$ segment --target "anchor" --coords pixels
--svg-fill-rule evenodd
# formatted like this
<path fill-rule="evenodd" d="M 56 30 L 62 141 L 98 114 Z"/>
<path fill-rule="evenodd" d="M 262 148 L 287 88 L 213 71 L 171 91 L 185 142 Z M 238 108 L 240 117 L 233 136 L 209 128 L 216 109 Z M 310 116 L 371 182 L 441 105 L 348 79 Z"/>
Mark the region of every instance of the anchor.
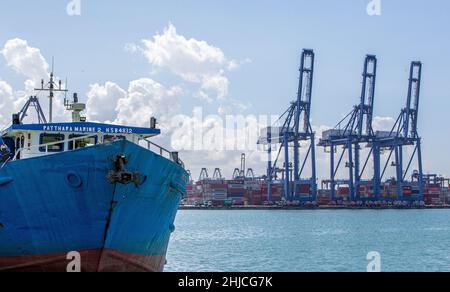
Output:
<path fill-rule="evenodd" d="M 125 155 L 117 155 L 113 160 L 114 170 L 109 171 L 107 178 L 111 183 L 117 183 L 125 185 L 132 183 L 137 187 L 142 184 L 142 177 L 140 173 L 127 171 L 125 167 L 128 161 Z"/>

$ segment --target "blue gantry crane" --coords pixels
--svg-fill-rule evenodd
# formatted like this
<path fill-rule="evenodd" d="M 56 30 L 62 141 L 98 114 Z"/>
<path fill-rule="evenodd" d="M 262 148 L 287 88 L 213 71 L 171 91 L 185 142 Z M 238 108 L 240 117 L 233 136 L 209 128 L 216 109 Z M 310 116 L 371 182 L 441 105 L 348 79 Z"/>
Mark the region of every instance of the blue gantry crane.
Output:
<path fill-rule="evenodd" d="M 397 200 L 408 201 L 408 200 L 423 201 L 424 185 L 424 178 L 422 161 L 421 138 L 418 133 L 418 120 L 422 73 L 422 63 L 418 61 L 411 63 L 409 77 L 409 81 L 406 106 L 401 112 L 390 132 L 377 132 L 376 149 L 380 158 L 379 151 L 388 151 L 389 154 L 378 180 L 382 181 L 392 158 L 392 164 L 395 168 L 396 178 L 395 183 L 397 195 Z M 418 169 L 412 176 L 418 178 L 414 186 L 412 182 L 407 182 L 406 179 L 416 157 Z M 404 150 L 408 147 L 414 148 L 409 158 L 404 156 L 408 153 Z M 406 198 L 404 187 L 410 188 L 413 190 Z M 380 164 L 380 159 L 375 163 Z M 408 161 L 405 168 L 405 161 Z"/>
<path fill-rule="evenodd" d="M 377 71 L 377 58 L 373 55 L 367 55 L 364 64 L 363 78 L 361 95 L 359 104 L 342 120 L 338 124 L 334 129 L 325 131 L 318 145 L 325 148 L 326 152 L 329 148 L 330 158 L 330 178 L 327 182 L 331 191 L 331 196 L 333 200 L 336 198 L 336 187 L 339 185 L 348 185 L 349 193 L 349 200 L 355 201 L 360 199 L 360 186 L 362 182 L 362 178 L 366 170 L 372 154 L 376 136 L 372 127 Z M 348 160 L 345 165 L 348 169 L 348 179 L 341 180 L 337 180 L 336 177 L 343 164 L 344 155 L 347 154 Z M 366 146 L 371 144 L 371 150 L 361 169 L 361 152 L 362 146 Z M 339 146 L 342 146 L 342 151 L 337 163 L 335 163 L 335 155 Z M 374 162 L 374 177 L 377 177 L 379 170 Z M 377 183 L 377 179 L 375 179 L 369 184 Z M 378 181 L 378 186 L 374 186 L 375 190 L 380 187 Z"/>
<path fill-rule="evenodd" d="M 273 180 L 277 178 L 277 172 L 283 172 L 284 194 L 286 200 L 291 201 L 295 200 L 302 201 L 316 201 L 317 197 L 316 159 L 315 146 L 315 134 L 313 131 L 310 120 L 315 56 L 314 51 L 309 49 L 304 49 L 302 53 L 301 60 L 299 86 L 297 98 L 280 118 L 277 122 L 284 121 L 282 127 L 270 127 L 265 130 L 258 143 L 268 145 L 268 165 L 267 169 L 268 191 L 268 200 L 272 201 L 272 186 Z M 312 177 L 307 179 L 302 179 L 306 165 L 310 160 Z M 305 156 L 301 161 L 300 152 L 301 142 L 309 145 Z M 272 162 L 273 145 L 280 145 L 276 159 Z M 281 153 L 284 153 L 284 165 L 281 167 L 277 167 Z M 290 152 L 291 147 L 293 150 L 293 158 Z"/>

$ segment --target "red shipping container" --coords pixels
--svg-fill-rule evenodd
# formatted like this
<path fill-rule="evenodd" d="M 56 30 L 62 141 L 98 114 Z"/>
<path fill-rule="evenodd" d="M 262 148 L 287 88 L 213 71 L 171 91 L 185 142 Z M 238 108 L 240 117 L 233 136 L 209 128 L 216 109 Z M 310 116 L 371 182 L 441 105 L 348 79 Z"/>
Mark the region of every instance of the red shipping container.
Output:
<path fill-rule="evenodd" d="M 404 188 L 403 186 L 403 195 L 407 196 L 411 196 L 413 192 L 412 189 L 413 188 L 409 186 L 405 186 Z"/>
<path fill-rule="evenodd" d="M 299 190 L 301 194 L 310 194 L 311 190 L 311 185 L 309 184 L 302 184 L 299 186 Z"/>
<path fill-rule="evenodd" d="M 340 195 L 349 195 L 350 190 L 349 187 L 339 187 L 338 190 L 337 194 Z"/>

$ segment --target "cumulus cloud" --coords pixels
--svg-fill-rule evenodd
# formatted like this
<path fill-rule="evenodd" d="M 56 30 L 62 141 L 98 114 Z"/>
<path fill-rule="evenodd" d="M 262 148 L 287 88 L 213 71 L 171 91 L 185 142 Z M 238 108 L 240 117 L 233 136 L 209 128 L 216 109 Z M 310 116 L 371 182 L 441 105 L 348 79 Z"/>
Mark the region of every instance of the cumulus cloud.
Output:
<path fill-rule="evenodd" d="M 220 105 L 217 110 L 218 114 L 221 115 L 239 114 L 243 114 L 246 111 L 251 107 L 251 103 L 247 102 L 243 102 L 236 100 L 232 99 L 228 99 Z"/>
<path fill-rule="evenodd" d="M 247 116 L 241 115 L 229 115 L 225 116 L 213 115 L 203 116 L 203 112 L 202 108 L 195 108 L 193 111 L 193 116 L 178 115 L 172 119 L 172 127 L 174 130 L 171 136 L 172 147 L 177 150 L 200 151 L 254 151 L 258 150 L 257 142 L 259 138 L 259 133 L 270 124 L 272 117 L 264 116 L 257 117 L 251 115 Z"/>
<path fill-rule="evenodd" d="M 87 116 L 90 121 L 109 122 L 117 124 L 140 126 L 149 126 L 151 116 L 157 118 L 159 125 L 165 130 L 170 131 L 171 118 L 179 113 L 180 109 L 180 105 L 179 98 L 183 91 L 179 86 L 167 87 L 152 79 L 146 78 L 131 81 L 127 90 L 122 89 L 118 84 L 108 81 L 104 85 L 96 84 L 91 85 L 87 97 Z"/>
<path fill-rule="evenodd" d="M 170 24 L 165 30 L 163 34 L 158 34 L 153 37 L 153 40 L 142 40 L 143 46 L 141 49 L 143 54 L 152 65 L 163 68 L 167 68 L 173 73 L 182 77 L 186 80 L 200 82 L 204 76 L 213 75 L 230 65 L 222 50 L 209 44 L 204 41 L 200 41 L 192 38 L 190 39 L 178 34 L 174 25 Z"/>
<path fill-rule="evenodd" d="M 216 96 L 218 100 L 225 100 L 228 96 L 228 90 L 230 83 L 227 77 L 221 74 L 210 76 L 205 76 L 202 83 L 201 88 L 197 94 L 202 99 L 209 102 L 213 101 L 210 95 Z"/>
<path fill-rule="evenodd" d="M 155 117 L 159 120 L 160 125 L 163 129 L 167 128 L 170 118 L 178 112 L 180 107 L 178 99 L 182 92 L 180 87 L 176 87 L 167 88 L 163 85 L 149 78 L 141 78 L 130 83 L 127 96 L 118 100 L 116 111 L 118 112 L 116 120 L 117 123 L 126 123 L 141 126 L 148 126 L 151 117 Z"/>
<path fill-rule="evenodd" d="M 0 129 L 1 129 L 5 128 L 9 123 L 10 125 L 11 115 L 11 106 L 12 106 L 14 102 L 13 96 L 13 90 L 11 86 L 7 83 L 1 80 L 0 81 Z"/>
<path fill-rule="evenodd" d="M 395 123 L 395 119 L 394 119 L 391 117 L 384 117 L 376 116 L 378 117 L 374 117 L 372 126 L 373 126 L 374 131 L 391 131 Z"/>
<path fill-rule="evenodd" d="M 45 59 L 42 55 L 39 49 L 29 46 L 27 41 L 22 39 L 16 38 L 7 41 L 1 53 L 6 60 L 6 64 L 16 72 L 32 80 L 37 81 L 48 76 L 48 72 L 49 66 Z"/>
<path fill-rule="evenodd" d="M 247 155 L 250 167 L 254 168 L 260 175 L 264 174 L 267 161 L 267 153 L 263 151 L 263 146 L 257 144 L 259 133 L 277 118 L 270 116 L 264 116 L 258 117 L 250 115 L 246 116 L 242 115 L 202 115 L 204 114 L 201 108 L 194 108 L 192 116 L 178 115 L 172 119 L 174 131 L 171 134 L 169 143 L 171 148 L 181 152 L 184 160 L 188 168 L 192 170 L 195 176 L 202 167 L 206 167 L 212 170 L 216 167 L 222 168 L 224 175 L 230 178 L 234 169 L 240 165 L 240 154 L 244 153 Z"/>
<path fill-rule="evenodd" d="M 87 110 L 86 115 L 89 121 L 98 121 L 102 122 L 113 121 L 117 118 L 117 105 L 119 100 L 126 98 L 127 94 L 128 93 L 115 83 L 111 82 L 107 82 L 103 85 L 96 83 L 90 86 L 90 89 L 87 94 Z"/>
<path fill-rule="evenodd" d="M 218 166 L 235 164 L 235 158 L 239 159 L 241 150 L 235 150 L 238 148 L 253 153 L 256 145 L 258 129 L 255 128 L 256 119 L 244 121 L 244 125 L 231 129 L 225 126 L 221 120 L 232 114 L 243 114 L 250 105 L 234 99 L 229 96 L 230 81 L 228 77 L 228 73 L 251 61 L 250 60 L 238 61 L 227 58 L 223 50 L 205 41 L 186 37 L 178 33 L 174 25 L 169 24 L 162 33 L 158 33 L 150 39 L 144 39 L 138 44 L 130 44 L 126 46 L 129 51 L 142 54 L 152 67 L 154 72 L 165 71 L 170 73 L 193 85 L 199 87 L 194 90 L 192 96 L 208 103 L 216 102 L 218 106 L 214 114 L 204 118 L 196 116 L 195 109 L 192 117 L 176 113 L 175 106 L 179 104 L 175 102 L 168 108 L 164 109 L 165 105 L 159 105 L 157 100 L 152 101 L 158 108 L 162 107 L 161 115 L 167 112 L 170 117 L 170 127 L 163 129 L 168 135 L 163 143 L 169 144 L 175 149 L 180 150 L 190 168 L 195 169 L 207 161 L 208 166 L 215 164 Z M 141 90 L 139 90 L 134 98 L 124 103 L 126 109 L 134 109 L 133 103 L 141 103 Z M 123 111 L 121 122 L 129 120 L 131 112 Z M 159 96 L 169 96 L 173 96 L 163 93 Z M 148 117 L 143 121 L 138 121 L 147 123 Z M 168 92 L 165 88 L 162 92 Z M 152 89 L 151 92 L 159 90 Z"/>
<path fill-rule="evenodd" d="M 204 125 L 205 129 L 204 133 L 199 134 L 207 147 L 203 150 L 180 150 L 181 156 L 187 167 L 192 171 L 194 176 L 198 175 L 201 168 L 206 167 L 211 171 L 217 167 L 221 168 L 224 174 L 227 178 L 231 178 L 233 170 L 240 166 L 241 153 L 246 153 L 248 161 L 248 167 L 252 167 L 258 175 L 264 175 L 267 158 L 267 153 L 259 150 L 255 150 L 253 146 L 248 145 L 249 149 L 243 148 L 239 149 L 234 147 L 224 150 L 225 146 L 244 145 L 247 143 L 256 143 L 256 139 L 251 139 L 251 134 L 248 140 L 245 136 L 250 127 L 234 131 L 235 135 L 230 134 L 230 137 L 222 137 L 224 129 L 213 120 L 205 120 Z M 173 149 L 177 150 L 193 143 L 192 136 L 192 126 L 185 122 L 180 129 L 180 133 L 185 130 L 188 132 L 170 141 Z M 230 132 L 228 129 L 224 131 Z"/>
<path fill-rule="evenodd" d="M 25 77 L 23 89 L 13 91 L 13 100 L 8 101 L 3 107 L 5 111 L 8 111 L 8 116 L 17 111 L 24 105 L 28 97 L 35 94 L 34 89 L 35 88 L 40 86 L 40 81 L 42 78 L 46 79 L 50 75 L 48 63 L 38 48 L 30 46 L 26 40 L 16 38 L 7 41 L 0 53 L 4 57 L 7 66 L 22 76 Z M 70 118 L 70 114 L 64 109 L 61 94 L 56 94 L 53 102 L 54 108 L 53 115 L 54 121 L 66 121 Z M 48 111 L 48 103 L 46 97 L 41 97 L 41 106 L 46 114 Z M 27 120 L 33 120 L 34 114 L 31 110 Z"/>
<path fill-rule="evenodd" d="M 234 70 L 240 66 L 240 62 L 233 60 L 229 60 L 221 49 L 210 44 L 205 41 L 199 40 L 192 38 L 189 39 L 182 35 L 178 34 L 176 27 L 171 23 L 164 30 L 163 34 L 157 34 L 151 39 L 143 39 L 139 45 L 133 44 L 126 46 L 130 51 L 137 52 L 141 52 L 147 60 L 154 68 L 165 69 L 187 81 L 200 84 L 200 88 L 196 96 L 206 101 L 211 102 L 215 99 L 225 99 L 228 94 L 229 80 L 226 74 L 227 71 Z"/>

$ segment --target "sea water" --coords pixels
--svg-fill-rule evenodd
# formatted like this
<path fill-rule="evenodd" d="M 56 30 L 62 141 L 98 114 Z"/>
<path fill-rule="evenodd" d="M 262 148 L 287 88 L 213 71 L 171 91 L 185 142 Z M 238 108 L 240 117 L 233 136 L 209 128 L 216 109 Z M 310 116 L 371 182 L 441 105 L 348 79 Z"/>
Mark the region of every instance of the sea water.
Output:
<path fill-rule="evenodd" d="M 173 234 L 168 250 L 166 271 L 197 272 L 221 271 L 226 272 L 261 272 L 332 271 L 359 271 L 364 272 L 371 263 L 368 254 L 372 252 L 380 255 L 381 271 L 450 271 L 450 210 L 313 210 L 309 211 L 265 210 L 233 210 L 185 210 L 178 213 L 176 221 L 176 230 Z"/>

